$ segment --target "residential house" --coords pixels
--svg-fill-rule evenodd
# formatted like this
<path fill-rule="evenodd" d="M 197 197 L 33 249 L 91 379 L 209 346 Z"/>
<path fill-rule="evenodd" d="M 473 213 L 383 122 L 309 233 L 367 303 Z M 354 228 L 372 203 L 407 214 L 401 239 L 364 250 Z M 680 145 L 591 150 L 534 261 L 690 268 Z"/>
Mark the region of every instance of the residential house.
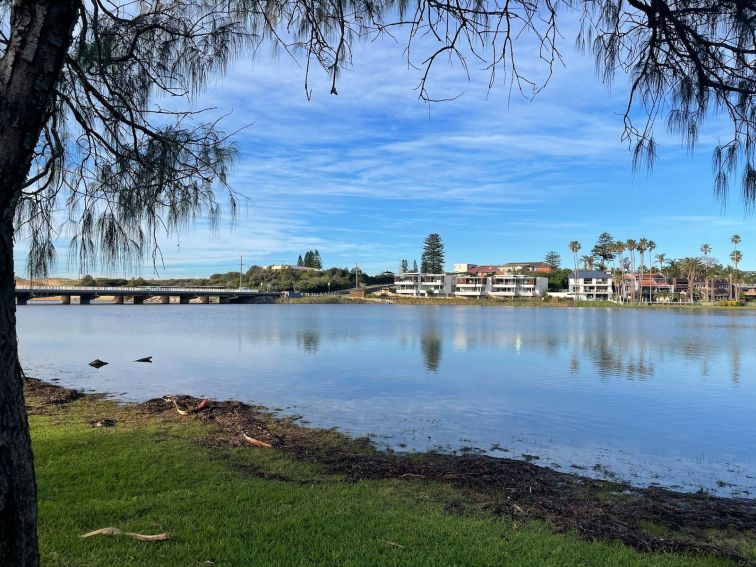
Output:
<path fill-rule="evenodd" d="M 570 295 L 580 300 L 595 301 L 610 301 L 613 297 L 613 285 L 612 276 L 607 273 L 599 271 L 578 271 L 577 273 L 573 271 L 568 280 L 568 286 Z"/>
<path fill-rule="evenodd" d="M 502 265 L 500 271 L 507 274 L 518 273 L 550 273 L 552 270 L 550 265 L 544 262 L 513 262 Z"/>
<path fill-rule="evenodd" d="M 632 299 L 634 297 L 642 301 L 659 302 L 670 302 L 675 291 L 675 286 L 669 283 L 664 275 L 660 273 L 648 272 L 650 273 L 630 273 L 624 274 L 621 295 L 624 300 Z"/>

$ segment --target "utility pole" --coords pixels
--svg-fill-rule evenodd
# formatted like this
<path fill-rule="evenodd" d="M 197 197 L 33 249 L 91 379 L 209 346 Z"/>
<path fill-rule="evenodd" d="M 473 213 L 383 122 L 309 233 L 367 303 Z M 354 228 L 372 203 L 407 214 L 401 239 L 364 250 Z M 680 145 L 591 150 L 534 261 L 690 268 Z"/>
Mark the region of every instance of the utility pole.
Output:
<path fill-rule="evenodd" d="M 243 288 L 242 287 L 243 266 L 243 256 L 240 256 L 240 262 L 239 285 L 239 289 Z"/>

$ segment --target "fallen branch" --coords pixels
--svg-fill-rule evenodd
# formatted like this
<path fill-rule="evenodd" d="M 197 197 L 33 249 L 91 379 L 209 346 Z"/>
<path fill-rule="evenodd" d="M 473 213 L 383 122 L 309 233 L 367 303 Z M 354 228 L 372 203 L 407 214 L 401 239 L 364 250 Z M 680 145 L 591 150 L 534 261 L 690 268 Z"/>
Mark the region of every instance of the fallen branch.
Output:
<path fill-rule="evenodd" d="M 87 538 L 98 535 L 122 535 L 141 541 L 165 541 L 170 539 L 170 537 L 167 533 L 163 533 L 152 535 L 138 534 L 140 533 L 125 532 L 115 527 L 106 527 L 81 535 L 80 538 Z"/>
<path fill-rule="evenodd" d="M 178 405 L 175 399 L 172 399 L 173 403 L 178 413 L 183 416 L 189 415 L 191 412 L 191 410 L 182 410 Z"/>
<path fill-rule="evenodd" d="M 254 446 L 265 448 L 272 448 L 272 445 L 268 443 L 254 438 L 250 436 L 243 432 L 242 433 L 244 439 L 250 444 Z"/>
<path fill-rule="evenodd" d="M 178 413 L 183 416 L 189 415 L 193 413 L 198 412 L 206 408 L 209 404 L 209 400 L 207 399 L 202 400 L 195 408 L 183 409 L 180 408 L 175 398 L 163 398 L 170 402 L 172 401 Z"/>

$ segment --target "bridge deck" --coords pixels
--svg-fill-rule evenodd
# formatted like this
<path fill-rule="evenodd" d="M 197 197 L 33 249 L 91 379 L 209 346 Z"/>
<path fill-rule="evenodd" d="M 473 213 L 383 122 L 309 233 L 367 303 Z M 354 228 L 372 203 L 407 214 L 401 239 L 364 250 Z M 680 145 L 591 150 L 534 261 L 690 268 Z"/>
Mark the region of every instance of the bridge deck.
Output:
<path fill-rule="evenodd" d="M 17 295 L 24 294 L 35 296 L 79 295 L 112 296 L 159 296 L 163 295 L 180 296 L 196 296 L 200 295 L 219 296 L 231 296 L 235 297 L 246 296 L 281 295 L 277 292 L 268 292 L 247 288 L 232 289 L 208 287 L 164 287 L 160 286 L 138 287 L 85 287 L 63 286 L 20 286 L 15 289 Z"/>

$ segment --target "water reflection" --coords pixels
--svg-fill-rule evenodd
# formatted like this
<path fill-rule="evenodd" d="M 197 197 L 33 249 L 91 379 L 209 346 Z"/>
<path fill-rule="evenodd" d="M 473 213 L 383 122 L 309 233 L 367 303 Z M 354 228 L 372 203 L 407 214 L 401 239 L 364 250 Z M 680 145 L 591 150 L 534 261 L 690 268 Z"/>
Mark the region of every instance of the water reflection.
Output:
<path fill-rule="evenodd" d="M 437 372 L 440 364 L 442 351 L 442 339 L 440 335 L 434 332 L 425 332 L 421 339 L 421 349 L 423 356 L 426 369 L 431 372 Z"/>
<path fill-rule="evenodd" d="M 298 347 L 311 354 L 316 354 L 320 344 L 320 332 L 316 329 L 312 328 L 301 332 L 298 332 L 296 336 L 296 342 Z"/>
<path fill-rule="evenodd" d="M 744 336 L 756 337 L 756 324 L 743 322 L 700 321 L 700 313 L 695 317 L 685 314 L 661 314 L 677 319 L 675 325 L 661 324 L 630 311 L 623 311 L 620 318 L 613 311 L 585 310 L 548 311 L 558 320 L 556 324 L 544 325 L 537 318 L 523 317 L 510 313 L 498 318 L 471 308 L 460 308 L 450 317 L 437 309 L 404 326 L 401 320 L 378 325 L 354 324 L 339 327 L 311 316 L 293 326 L 290 319 L 269 319 L 265 327 L 238 324 L 239 340 L 251 344 L 285 345 L 292 342 L 305 353 L 317 355 L 323 342 L 332 345 L 357 345 L 377 338 L 383 345 L 393 342 L 399 349 L 416 353 L 428 372 L 439 373 L 443 367 L 442 353 L 446 348 L 473 355 L 480 350 L 494 349 L 503 356 L 540 356 L 554 365 L 562 364 L 564 374 L 575 374 L 588 369 L 583 363 L 589 363 L 597 376 L 602 379 L 613 377 L 635 380 L 649 380 L 659 372 L 659 365 L 671 360 L 695 366 L 694 373 L 719 379 L 726 375 L 733 384 L 741 382 Z"/>

